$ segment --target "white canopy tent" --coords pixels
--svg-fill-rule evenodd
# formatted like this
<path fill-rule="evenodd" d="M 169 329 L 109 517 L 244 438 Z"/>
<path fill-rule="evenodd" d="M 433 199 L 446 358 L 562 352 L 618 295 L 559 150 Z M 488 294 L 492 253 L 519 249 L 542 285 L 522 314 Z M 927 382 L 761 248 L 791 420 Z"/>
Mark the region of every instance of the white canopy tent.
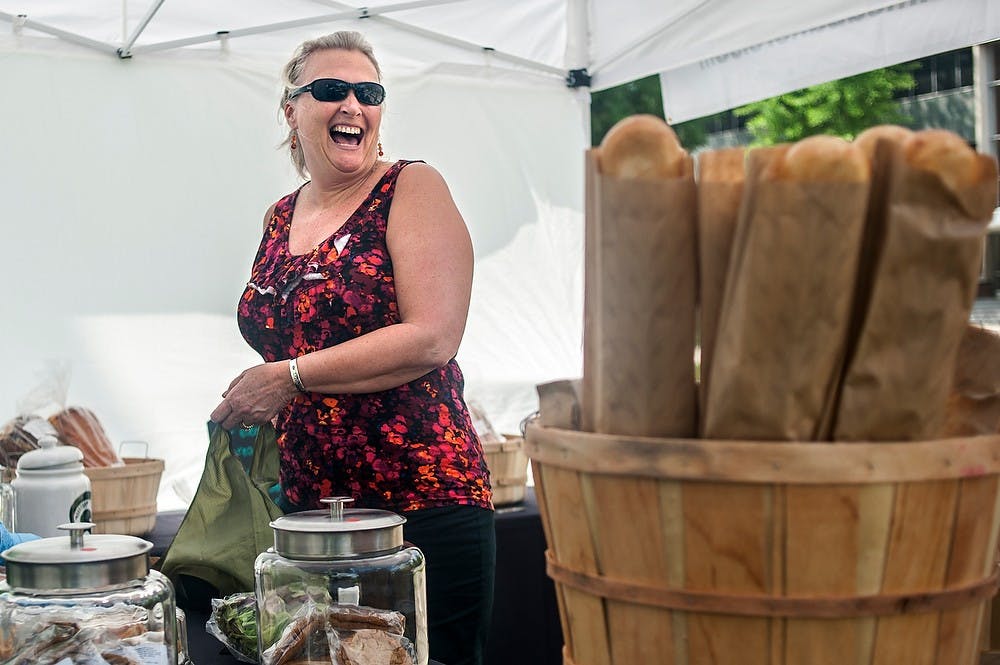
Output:
<path fill-rule="evenodd" d="M 583 157 L 588 141 L 589 91 L 661 72 L 667 111 L 676 122 L 813 82 L 813 69 L 827 79 L 1000 37 L 1000 4 L 989 0 L 759 0 L 680 0 L 669 3 L 635 0 L 462 0 L 370 1 L 366 8 L 319 0 L 0 0 L 0 130 L 4 252 L 0 275 L 7 292 L 0 344 L 0 422 L 52 400 L 88 406 L 97 413 L 115 441 L 147 441 L 149 455 L 167 460 L 159 507 L 178 507 L 188 500 L 200 473 L 207 438 L 204 423 L 230 378 L 258 360 L 238 335 L 233 312 L 259 238 L 261 216 L 268 205 L 298 184 L 287 158 L 275 149 L 283 135 L 277 109 L 279 68 L 301 40 L 338 29 L 358 29 L 368 36 L 380 58 L 389 94 L 382 132 L 388 158 L 423 158 L 443 172 L 472 231 L 477 260 L 472 309 L 459 359 L 467 375 L 467 396 L 481 405 L 500 430 L 511 431 L 535 409 L 534 384 L 581 373 Z M 50 389 L 54 368 L 70 368 L 67 394 Z M 794 46 L 795 62 L 815 65 L 793 70 L 785 65 Z M 830 53 L 821 67 L 803 54 Z"/>

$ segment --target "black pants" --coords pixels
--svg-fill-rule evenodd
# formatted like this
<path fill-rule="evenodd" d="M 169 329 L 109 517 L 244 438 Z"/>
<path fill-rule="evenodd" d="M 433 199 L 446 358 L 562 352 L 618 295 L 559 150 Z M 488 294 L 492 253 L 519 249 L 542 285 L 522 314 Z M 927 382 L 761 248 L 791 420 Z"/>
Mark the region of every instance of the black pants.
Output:
<path fill-rule="evenodd" d="M 404 538 L 424 552 L 426 566 L 429 654 L 431 659 L 446 665 L 482 665 L 485 659 L 486 643 L 492 612 L 496 555 L 493 511 L 473 506 L 448 506 L 405 513 Z"/>

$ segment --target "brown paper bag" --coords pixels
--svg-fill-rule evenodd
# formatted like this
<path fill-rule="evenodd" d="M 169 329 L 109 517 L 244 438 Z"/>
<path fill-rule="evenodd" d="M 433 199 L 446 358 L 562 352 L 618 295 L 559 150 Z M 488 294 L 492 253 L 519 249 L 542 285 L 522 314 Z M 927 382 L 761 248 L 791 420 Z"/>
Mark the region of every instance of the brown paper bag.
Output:
<path fill-rule="evenodd" d="M 812 441 L 818 435 L 827 394 L 834 389 L 841 370 L 869 187 L 869 183 L 762 181 L 761 174 L 771 160 L 782 158 L 789 145 L 752 150 L 748 157 L 746 190 L 734 241 L 708 386 L 704 434 L 705 438 Z"/>
<path fill-rule="evenodd" d="M 900 148 L 880 143 L 879 153 L 888 152 L 891 161 L 886 196 L 884 240 L 876 258 L 870 297 L 853 356 L 848 362 L 836 411 L 833 439 L 846 441 L 913 440 L 933 438 L 940 434 L 957 351 L 970 314 L 978 283 L 983 239 L 995 202 L 996 164 L 981 154 L 982 179 L 974 185 L 954 192 L 932 173 L 909 167 Z"/>
<path fill-rule="evenodd" d="M 730 256 L 744 187 L 744 174 L 743 167 L 746 151 L 740 147 L 701 153 L 698 157 L 698 215 L 699 296 L 700 377 L 699 392 L 701 423 L 699 430 L 704 430 L 704 408 L 709 374 L 712 360 Z"/>
<path fill-rule="evenodd" d="M 696 392 L 693 367 L 696 285 L 696 196 L 691 159 L 687 158 L 686 177 L 654 182 L 618 179 L 597 173 L 591 155 L 587 181 L 593 185 L 587 196 L 587 224 L 584 365 L 581 412 L 584 430 L 602 433 L 668 437 L 690 437 L 696 434 Z"/>
<path fill-rule="evenodd" d="M 970 323 L 966 328 L 959 346 L 951 390 L 946 405 L 944 426 L 942 432 L 942 437 L 961 437 L 1000 433 L 1000 334 Z"/>

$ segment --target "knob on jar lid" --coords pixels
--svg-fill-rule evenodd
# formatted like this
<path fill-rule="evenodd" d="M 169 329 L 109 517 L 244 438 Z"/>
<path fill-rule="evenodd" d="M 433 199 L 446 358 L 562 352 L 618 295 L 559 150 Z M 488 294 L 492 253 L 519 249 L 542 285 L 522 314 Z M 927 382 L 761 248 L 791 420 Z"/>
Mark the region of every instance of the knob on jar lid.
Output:
<path fill-rule="evenodd" d="M 274 531 L 276 552 L 286 557 L 300 559 L 321 559 L 363 557 L 392 551 L 401 547 L 403 543 L 402 525 L 407 521 L 401 516 L 389 511 L 374 509 L 346 509 L 345 505 L 354 501 L 349 497 L 327 497 L 320 501 L 330 506 L 330 510 L 316 510 L 290 514 L 278 518 L 270 523 Z"/>
<path fill-rule="evenodd" d="M 20 543 L 5 551 L 7 583 L 14 588 L 37 590 L 98 589 L 121 585 L 146 576 L 149 572 L 149 553 L 153 544 L 137 537 L 108 534 L 84 535 L 96 525 L 87 521 L 59 525 L 57 529 L 69 531 L 69 537 L 59 536 Z"/>

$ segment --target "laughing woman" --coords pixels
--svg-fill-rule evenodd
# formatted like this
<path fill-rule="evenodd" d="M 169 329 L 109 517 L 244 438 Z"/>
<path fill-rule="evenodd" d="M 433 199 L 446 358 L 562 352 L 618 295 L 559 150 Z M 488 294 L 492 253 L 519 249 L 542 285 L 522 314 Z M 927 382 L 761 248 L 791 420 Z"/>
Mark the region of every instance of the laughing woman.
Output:
<path fill-rule="evenodd" d="M 241 334 L 266 362 L 243 371 L 229 386 L 211 419 L 229 429 L 273 421 L 277 430 L 285 511 L 317 509 L 325 496 L 353 496 L 356 506 L 387 509 L 405 515 L 404 537 L 424 551 L 427 564 L 427 599 L 430 658 L 450 665 L 481 664 L 491 611 L 495 548 L 490 482 L 484 456 L 463 397 L 463 376 L 454 358 L 466 327 L 474 258 L 468 230 L 439 172 L 422 162 L 383 162 L 379 133 L 385 91 L 371 45 L 357 32 L 339 32 L 302 43 L 285 68 L 281 108 L 289 128 L 287 148 L 305 184 L 275 203 L 265 214 L 263 237 L 237 310 Z"/>

